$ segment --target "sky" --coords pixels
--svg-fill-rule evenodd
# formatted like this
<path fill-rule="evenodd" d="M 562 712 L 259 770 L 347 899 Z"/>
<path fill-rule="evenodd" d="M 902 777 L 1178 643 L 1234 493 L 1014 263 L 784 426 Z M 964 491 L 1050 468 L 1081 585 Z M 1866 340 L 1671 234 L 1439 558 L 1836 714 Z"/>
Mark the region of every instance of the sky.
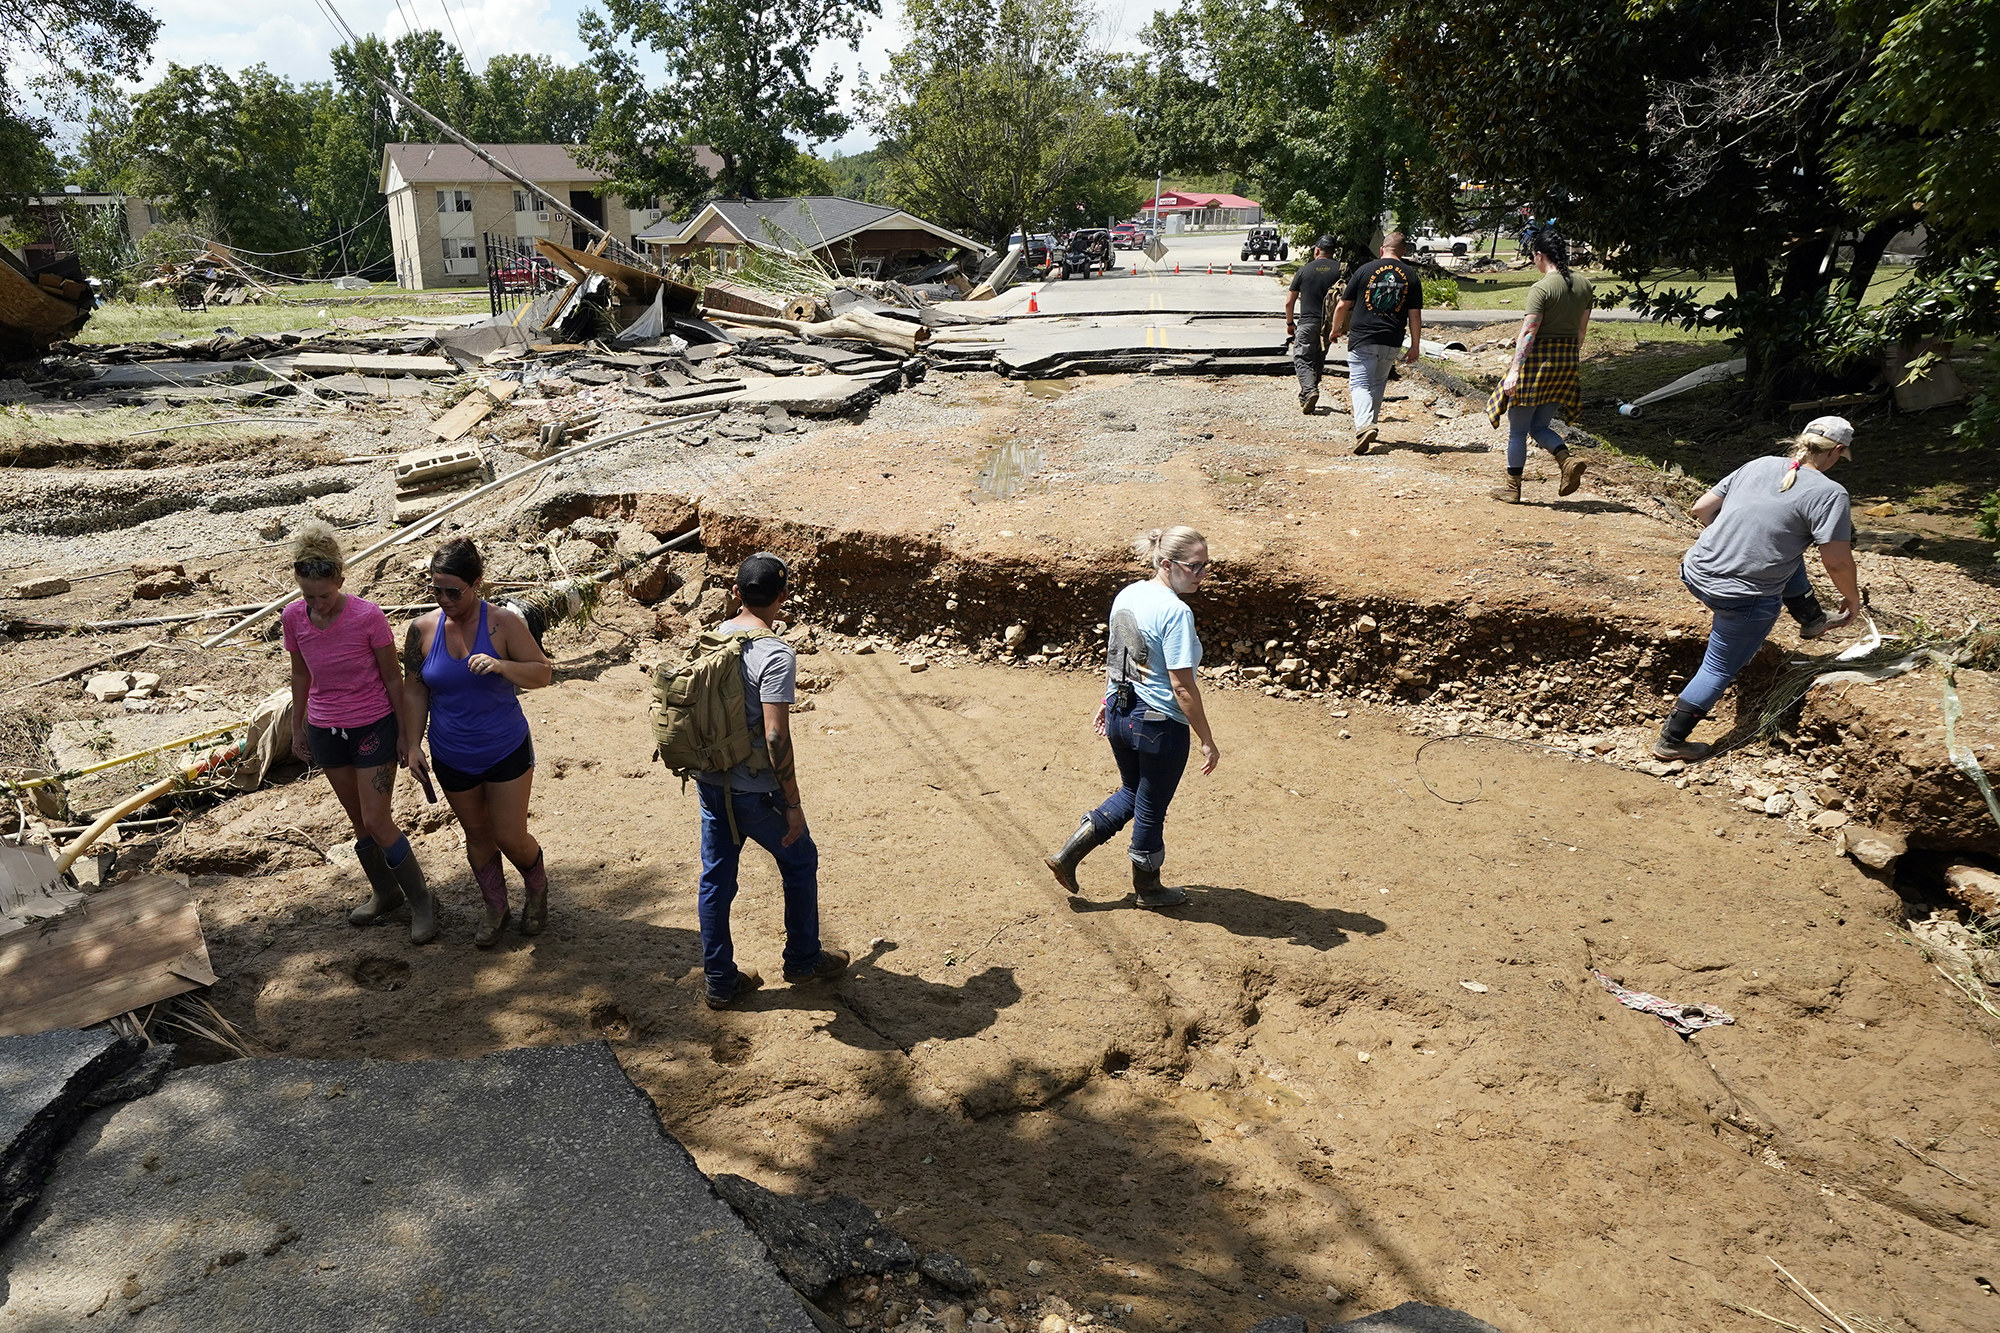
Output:
<path fill-rule="evenodd" d="M 330 51 L 341 41 L 333 26 L 312 0 L 287 0 L 274 6 L 246 5 L 240 0 L 152 0 L 150 7 L 163 23 L 143 85 L 161 78 L 168 64 L 218 64 L 233 71 L 259 63 L 296 82 L 331 78 Z M 340 0 L 340 11 L 356 32 L 392 39 L 412 29 L 435 28 L 460 42 L 475 70 L 491 56 L 504 53 L 539 53 L 569 64 L 584 56 L 576 25 L 586 0 Z M 871 22 L 858 52 L 837 45 L 816 54 L 815 71 L 840 70 L 843 90 L 852 93 L 856 72 L 882 73 L 889 51 L 902 44 L 901 0 L 885 0 L 883 17 Z M 1112 50 L 1137 49 L 1136 32 L 1173 0 L 1100 0 L 1099 41 Z M 858 151 L 873 146 L 873 136 L 859 126 L 845 138 L 819 147 L 820 153 Z"/>

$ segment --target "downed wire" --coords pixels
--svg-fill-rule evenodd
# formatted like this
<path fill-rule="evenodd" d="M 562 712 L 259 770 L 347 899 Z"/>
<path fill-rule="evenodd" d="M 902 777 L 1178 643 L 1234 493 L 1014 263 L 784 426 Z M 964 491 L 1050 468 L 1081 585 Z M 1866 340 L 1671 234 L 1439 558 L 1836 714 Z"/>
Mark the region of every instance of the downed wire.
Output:
<path fill-rule="evenodd" d="M 1493 741 L 1530 748 L 1546 750 L 1585 762 L 1602 764 L 1627 772 L 1642 772 L 1596 755 L 1547 743 L 1481 733 L 1465 733 L 1460 735 L 1434 737 L 1421 744 L 1412 759 L 1412 765 L 1425 789 L 1437 799 L 1456 806 L 1469 805 L 1483 799 L 1483 778 L 1479 780 L 1478 795 L 1462 800 L 1447 797 L 1437 790 L 1423 773 L 1420 764 L 1423 753 L 1433 745 L 1453 741 Z"/>

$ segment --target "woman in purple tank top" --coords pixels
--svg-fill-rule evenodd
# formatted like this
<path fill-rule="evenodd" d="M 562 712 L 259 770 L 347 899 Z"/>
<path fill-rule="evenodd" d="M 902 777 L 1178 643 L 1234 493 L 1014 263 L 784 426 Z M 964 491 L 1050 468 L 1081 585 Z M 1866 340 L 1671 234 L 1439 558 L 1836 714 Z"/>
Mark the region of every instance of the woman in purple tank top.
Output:
<path fill-rule="evenodd" d="M 489 604 L 477 595 L 484 564 L 474 543 L 461 537 L 444 544 L 431 559 L 429 590 L 441 609 L 421 617 L 407 632 L 404 651 L 404 688 L 413 729 L 408 756 L 413 773 L 434 772 L 463 828 L 469 860 L 485 904 L 484 921 L 473 942 L 480 948 L 492 948 L 508 921 L 508 897 L 500 856 L 503 852 L 522 874 L 526 893 L 518 925 L 523 935 L 538 935 L 546 925 L 548 889 L 542 849 L 526 828 L 535 759 L 528 725 L 517 691 L 549 685 L 553 669 L 524 621 L 513 611 Z M 429 731 L 429 763 L 418 744 Z"/>

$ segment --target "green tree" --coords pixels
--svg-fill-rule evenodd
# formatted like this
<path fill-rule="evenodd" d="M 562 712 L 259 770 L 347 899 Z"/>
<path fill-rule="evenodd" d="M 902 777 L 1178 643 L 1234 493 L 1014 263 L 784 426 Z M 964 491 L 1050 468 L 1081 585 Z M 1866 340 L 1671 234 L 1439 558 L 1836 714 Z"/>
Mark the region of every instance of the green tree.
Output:
<path fill-rule="evenodd" d="M 1178 10 L 1160 12 L 1140 35 L 1148 51 L 1128 64 L 1121 80 L 1121 99 L 1134 113 L 1142 164 L 1153 171 L 1229 174 L 1304 244 L 1323 231 L 1337 236 L 1351 259 L 1369 254 L 1385 212 L 1411 227 L 1426 215 L 1448 226 L 1453 220 L 1452 192 L 1423 127 L 1381 75 L 1381 40 L 1370 32 L 1328 39 L 1306 28 L 1296 0 L 1191 0 Z"/>
<path fill-rule="evenodd" d="M 1089 44 L 1090 13 L 1079 0 L 909 0 L 904 13 L 912 34 L 909 44 L 891 57 L 889 71 L 865 91 L 871 119 L 880 134 L 888 197 L 899 206 L 953 229 L 992 242 L 1057 221 L 1066 227 L 1131 213 L 1141 195 L 1131 179 L 1137 146 L 1129 119 L 1114 112 L 1107 95 L 1114 64 Z"/>
<path fill-rule="evenodd" d="M 510 54 L 491 57 L 480 79 L 479 107 L 471 129 L 459 128 L 479 142 L 581 144 L 587 139 L 600 111 L 600 90 L 595 72 L 586 66 L 562 66 L 545 56 Z"/>
<path fill-rule="evenodd" d="M 14 201 L 54 184 L 57 158 L 50 147 L 53 117 L 79 121 L 91 98 L 108 93 L 119 79 L 135 79 L 144 67 L 159 26 L 157 18 L 132 0 L 10 0 L 0 11 L 5 16 L 6 40 L 0 44 L 0 201 Z"/>
<path fill-rule="evenodd" d="M 579 27 L 603 92 L 603 107 L 586 146 L 584 161 L 609 176 L 611 188 L 629 197 L 660 197 L 664 207 L 686 208 L 715 195 L 763 198 L 799 152 L 795 139 L 810 145 L 842 134 L 851 122 L 839 109 L 838 73 L 815 81 L 808 66 L 816 49 L 834 41 L 857 47 L 865 17 L 880 14 L 880 0 L 772 0 L 752 7 L 732 0 L 602 0 L 602 12 L 585 12 Z M 694 160 L 693 146 L 706 144 L 722 162 L 713 175 Z M 663 68 L 657 83 L 648 84 L 642 65 L 656 60 Z"/>
<path fill-rule="evenodd" d="M 1888 241 L 1923 217 L 1938 254 L 1963 254 L 1991 243 L 1990 205 L 1967 204 L 1981 178 L 1954 175 L 1993 156 L 1992 0 L 1958 6 L 1921 0 L 1786 0 L 1760 9 L 1709 0 L 1560 0 L 1527 8 L 1502 0 L 1306 0 L 1308 17 L 1330 30 L 1370 34 L 1381 42 L 1380 67 L 1456 170 L 1527 200 L 1610 256 L 1640 308 L 1737 334 L 1761 408 L 1814 394 L 1862 362 L 1827 356 L 1864 298 Z M 1729 271 L 1737 291 L 1709 307 L 1691 291 L 1651 290 L 1640 280 L 1659 268 Z"/>

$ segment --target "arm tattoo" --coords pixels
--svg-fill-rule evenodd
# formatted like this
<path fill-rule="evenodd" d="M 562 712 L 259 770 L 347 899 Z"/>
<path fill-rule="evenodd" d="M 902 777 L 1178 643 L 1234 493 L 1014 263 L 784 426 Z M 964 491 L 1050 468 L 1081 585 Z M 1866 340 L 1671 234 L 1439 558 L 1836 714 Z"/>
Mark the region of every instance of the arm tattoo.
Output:
<path fill-rule="evenodd" d="M 406 633 L 403 656 L 403 668 L 406 679 L 420 677 L 425 654 L 422 647 L 422 630 L 420 621 L 412 624 Z"/>
<path fill-rule="evenodd" d="M 767 752 L 775 774 L 781 784 L 789 786 L 796 783 L 794 747 L 788 731 L 767 730 Z"/>

